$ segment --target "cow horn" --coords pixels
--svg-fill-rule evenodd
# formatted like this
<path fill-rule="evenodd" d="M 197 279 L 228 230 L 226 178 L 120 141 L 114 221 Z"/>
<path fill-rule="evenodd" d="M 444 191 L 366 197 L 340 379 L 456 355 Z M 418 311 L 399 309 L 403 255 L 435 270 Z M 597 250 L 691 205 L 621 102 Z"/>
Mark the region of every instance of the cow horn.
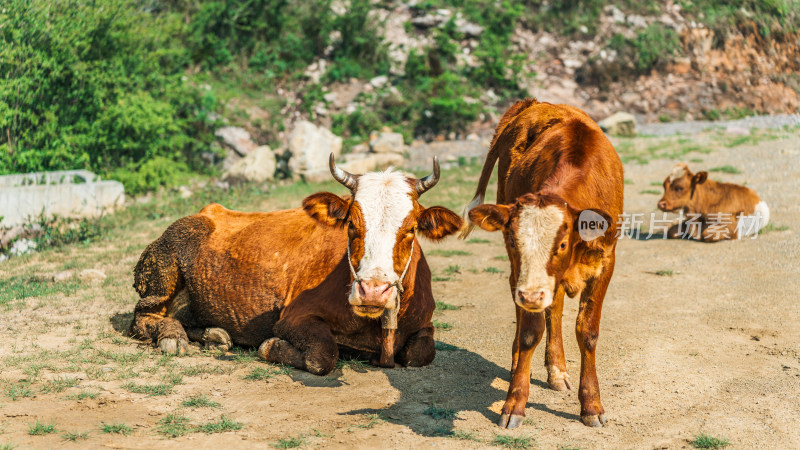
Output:
<path fill-rule="evenodd" d="M 421 179 L 418 179 L 415 186 L 416 191 L 418 194 L 420 196 L 427 191 L 432 188 L 438 183 L 440 176 L 440 168 L 437 155 L 433 157 L 433 173 Z"/>
<path fill-rule="evenodd" d="M 334 160 L 335 158 L 333 151 L 330 155 L 329 163 L 330 171 L 334 178 L 340 183 L 346 187 L 352 192 L 356 187 L 356 177 L 350 173 L 342 169 L 336 167 Z"/>

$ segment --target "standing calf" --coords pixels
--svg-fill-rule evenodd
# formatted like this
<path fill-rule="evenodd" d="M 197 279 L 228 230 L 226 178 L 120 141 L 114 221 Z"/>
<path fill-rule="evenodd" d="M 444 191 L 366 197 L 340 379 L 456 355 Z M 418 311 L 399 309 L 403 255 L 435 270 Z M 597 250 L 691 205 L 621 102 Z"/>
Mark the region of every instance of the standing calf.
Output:
<path fill-rule="evenodd" d="M 666 234 L 670 238 L 691 237 L 708 242 L 713 242 L 726 239 L 734 239 L 757 234 L 760 229 L 767 225 L 769 218 L 769 210 L 767 206 L 752 189 L 739 185 L 708 180 L 708 173 L 704 171 L 693 174 L 684 162 L 676 165 L 663 182 L 664 194 L 657 205 L 660 210 L 666 212 L 679 211 L 690 217 L 670 227 Z"/>
<path fill-rule="evenodd" d="M 585 425 L 599 427 L 606 421 L 595 368 L 595 358 L 602 304 L 615 265 L 616 219 L 623 210 L 623 169 L 616 152 L 599 127 L 583 111 L 564 105 L 555 105 L 529 100 L 516 102 L 500 119 L 482 172 L 475 197 L 467 208 L 470 222 L 488 231 L 502 231 L 511 266 L 510 287 L 516 310 L 516 334 L 512 349 L 511 382 L 499 423 L 501 427 L 515 428 L 522 423 L 529 394 L 531 357 L 546 328 L 547 338 L 545 360 L 550 388 L 557 390 L 572 389 L 564 357 L 561 326 L 564 296 L 581 294 L 576 326 L 576 334 L 581 353 L 581 367 L 579 393 L 582 420 Z M 499 160 L 497 204 L 481 204 L 494 166 Z M 462 232 L 462 239 L 470 232 L 471 224 Z"/>

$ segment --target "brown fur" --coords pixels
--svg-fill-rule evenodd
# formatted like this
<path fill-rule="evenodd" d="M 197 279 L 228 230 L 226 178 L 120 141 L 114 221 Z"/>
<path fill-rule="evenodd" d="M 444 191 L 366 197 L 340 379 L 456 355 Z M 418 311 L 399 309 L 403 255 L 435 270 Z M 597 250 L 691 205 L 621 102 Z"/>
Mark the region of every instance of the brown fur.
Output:
<path fill-rule="evenodd" d="M 588 425 L 600 426 L 605 420 L 594 363 L 602 303 L 614 268 L 617 222 L 623 206 L 623 169 L 616 152 L 599 127 L 583 112 L 573 107 L 539 102 L 529 99 L 515 103 L 501 119 L 483 169 L 473 203 L 482 198 L 496 162 L 498 162 L 498 189 L 496 205 L 480 205 L 468 211 L 470 222 L 488 231 L 503 230 L 512 271 L 509 279 L 513 298 L 521 263 L 516 241 L 518 211 L 525 205 L 545 206 L 554 205 L 561 210 L 565 218 L 553 242 L 547 272 L 557 280 L 552 305 L 543 312 L 531 312 L 517 305 L 517 331 L 512 350 L 512 379 L 505 404 L 502 409 L 501 426 L 516 427 L 521 421 L 528 398 L 531 355 L 547 329 L 547 347 L 545 358 L 551 387 L 559 390 L 571 388 L 566 369 L 561 332 L 561 318 L 565 291 L 573 296 L 581 292 L 580 306 L 576 326 L 576 333 L 582 356 L 579 397 L 583 422 Z M 603 235 L 589 242 L 581 240 L 576 225 L 580 211 L 590 209 L 604 217 L 611 224 Z M 465 229 L 462 238 L 470 231 Z"/>
<path fill-rule="evenodd" d="M 708 179 L 708 174 L 705 170 L 694 174 L 685 163 L 680 163 L 673 169 L 673 173 L 665 178 L 663 183 L 664 193 L 657 205 L 659 209 L 665 212 L 683 211 L 685 215 L 699 215 L 699 220 L 695 221 L 695 229 L 685 221 L 674 225 L 667 232 L 668 238 L 677 238 L 689 236 L 708 242 L 737 238 L 737 225 L 740 215 L 752 216 L 756 206 L 761 200 L 754 190 L 736 184 L 719 182 Z M 731 218 L 730 223 L 721 224 L 709 219 L 709 214 L 726 214 Z"/>
<path fill-rule="evenodd" d="M 318 374 L 326 374 L 334 368 L 340 349 L 374 355 L 384 353 L 383 345 L 388 344 L 400 363 L 411 367 L 430 364 L 435 354 L 431 318 L 435 306 L 431 288 L 431 274 L 418 241 L 403 283 L 404 291 L 398 316 L 398 328 L 387 341 L 379 320 L 355 314 L 348 300 L 351 278 L 346 255 L 348 236 L 353 241 L 351 262 L 357 267 L 363 251 L 364 227 L 357 202 L 329 193 L 318 193 L 304 199 L 303 208 L 265 213 L 245 213 L 228 210 L 217 204 L 209 205 L 198 214 L 180 219 L 170 226 L 163 235 L 146 248 L 134 270 L 135 287 L 141 298 L 135 309 L 130 335 L 159 344 L 174 340 L 180 353 L 188 341 L 184 327 L 217 327 L 226 330 L 237 345 L 256 346 L 263 343 L 264 357 L 273 362 L 283 363 Z M 425 236 L 440 239 L 458 229 L 462 222 L 457 215 L 441 207 L 423 208 L 414 198 L 415 208 L 406 220 L 407 229 L 402 240 L 395 244 L 396 271 L 399 275 L 407 262 L 416 227 Z M 171 303 L 184 290 L 188 292 L 190 315 L 183 323 L 166 315 Z M 394 366 L 394 358 L 382 358 L 383 364 Z"/>

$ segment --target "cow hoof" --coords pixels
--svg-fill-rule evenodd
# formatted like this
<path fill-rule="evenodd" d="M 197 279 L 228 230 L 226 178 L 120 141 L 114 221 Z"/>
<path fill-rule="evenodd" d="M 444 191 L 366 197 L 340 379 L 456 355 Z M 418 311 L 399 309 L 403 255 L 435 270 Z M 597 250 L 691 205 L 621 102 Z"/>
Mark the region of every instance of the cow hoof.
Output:
<path fill-rule="evenodd" d="M 158 341 L 158 346 L 161 352 L 165 354 L 174 355 L 184 355 L 188 353 L 188 341 L 183 338 L 165 338 Z"/>
<path fill-rule="evenodd" d="M 582 415 L 581 418 L 584 425 L 591 427 L 598 428 L 602 427 L 607 421 L 605 414 L 600 414 L 598 415 Z"/>
<path fill-rule="evenodd" d="M 502 414 L 499 421 L 498 420 L 498 425 L 503 428 L 513 429 L 518 427 L 522 424 L 524 420 L 524 416 L 514 414 L 508 415 L 510 414 Z"/>
<path fill-rule="evenodd" d="M 273 346 L 279 343 L 281 339 L 277 337 L 273 337 L 264 341 L 259 347 L 257 351 L 258 356 L 263 359 L 272 362 L 272 361 L 269 357 L 271 351 Z"/>
<path fill-rule="evenodd" d="M 202 340 L 206 348 L 220 350 L 226 353 L 232 346 L 232 340 L 228 332 L 221 328 L 206 328 L 203 334 Z"/>

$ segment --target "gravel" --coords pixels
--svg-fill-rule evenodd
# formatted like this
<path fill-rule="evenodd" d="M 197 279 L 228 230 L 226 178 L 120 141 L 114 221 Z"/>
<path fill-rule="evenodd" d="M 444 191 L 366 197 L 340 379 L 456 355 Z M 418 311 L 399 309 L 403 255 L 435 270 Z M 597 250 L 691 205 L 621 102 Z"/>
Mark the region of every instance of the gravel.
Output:
<path fill-rule="evenodd" d="M 800 125 L 800 114 L 781 114 L 783 115 L 760 116 L 752 116 L 736 120 L 718 121 L 700 121 L 657 123 L 641 124 L 637 125 L 637 132 L 642 135 L 666 136 L 680 134 L 696 134 L 709 129 L 727 129 L 732 128 L 737 129 L 741 128 L 743 129 L 766 128 L 777 129 L 787 126 L 796 126 Z"/>

